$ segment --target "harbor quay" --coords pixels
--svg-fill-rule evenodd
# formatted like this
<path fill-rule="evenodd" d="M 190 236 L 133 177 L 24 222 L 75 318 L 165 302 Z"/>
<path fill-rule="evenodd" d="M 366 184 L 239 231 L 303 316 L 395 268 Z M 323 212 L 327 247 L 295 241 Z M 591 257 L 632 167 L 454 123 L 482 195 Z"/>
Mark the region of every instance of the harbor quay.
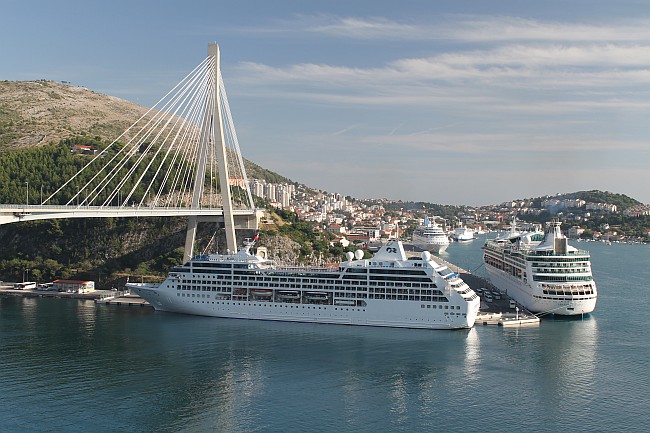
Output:
<path fill-rule="evenodd" d="M 14 288 L 14 283 L 2 282 L 0 285 L 0 295 L 9 296 L 34 297 L 45 297 L 60 298 L 73 299 L 92 300 L 100 298 L 103 296 L 107 296 L 114 291 L 108 290 L 93 290 L 85 293 L 69 292 L 63 292 L 50 290 L 28 289 L 18 289 Z"/>
<path fill-rule="evenodd" d="M 151 307 L 150 304 L 138 296 L 134 295 L 122 290 L 93 290 L 85 293 L 69 292 L 62 292 L 49 290 L 29 289 L 14 289 L 14 283 L 2 282 L 0 285 L 0 296 L 9 296 L 32 297 L 68 299 L 87 300 L 93 300 L 96 304 L 117 305 Z"/>

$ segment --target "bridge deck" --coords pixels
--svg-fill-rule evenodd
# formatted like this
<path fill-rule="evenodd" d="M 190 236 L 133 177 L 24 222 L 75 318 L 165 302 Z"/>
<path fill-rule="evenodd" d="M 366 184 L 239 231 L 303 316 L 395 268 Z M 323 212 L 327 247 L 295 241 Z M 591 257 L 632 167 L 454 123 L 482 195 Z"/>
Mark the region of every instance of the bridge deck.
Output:
<path fill-rule="evenodd" d="M 48 205 L 24 205 L 6 204 L 0 206 L 0 224 L 5 224 L 24 221 L 61 218 L 126 217 L 185 216 L 212 217 L 223 217 L 223 208 L 191 208 L 169 207 L 131 207 L 109 206 L 70 206 Z M 260 210 L 252 209 L 233 209 L 233 216 L 237 219 L 258 217 Z"/>

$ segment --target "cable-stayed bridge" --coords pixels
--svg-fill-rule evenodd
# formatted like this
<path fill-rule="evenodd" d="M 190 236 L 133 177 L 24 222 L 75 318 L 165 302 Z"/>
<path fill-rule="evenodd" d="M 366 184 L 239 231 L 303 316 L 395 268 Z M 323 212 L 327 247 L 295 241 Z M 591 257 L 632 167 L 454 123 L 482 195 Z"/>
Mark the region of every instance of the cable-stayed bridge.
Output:
<path fill-rule="evenodd" d="M 223 221 L 226 234 L 227 249 L 236 252 L 235 228 L 249 228 L 256 229 L 260 212 L 255 209 L 220 69 L 220 52 L 217 44 L 209 44 L 207 57 L 169 92 L 111 143 L 96 151 L 93 157 L 80 156 L 80 168 L 56 190 L 34 204 L 29 201 L 29 186 L 26 184 L 26 204 L 0 204 L 0 224 L 24 221 L 60 218 L 109 217 L 188 216 L 188 225 L 185 248 L 185 260 L 192 256 L 197 224 L 201 221 Z"/>

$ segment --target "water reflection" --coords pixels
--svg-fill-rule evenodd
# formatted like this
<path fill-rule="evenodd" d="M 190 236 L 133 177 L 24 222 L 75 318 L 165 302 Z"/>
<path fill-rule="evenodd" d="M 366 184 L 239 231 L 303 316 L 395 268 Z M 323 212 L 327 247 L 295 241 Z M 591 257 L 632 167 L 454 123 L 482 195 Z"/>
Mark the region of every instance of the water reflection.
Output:
<path fill-rule="evenodd" d="M 437 387 L 451 376 L 460 384 L 468 371 L 473 371 L 478 361 L 478 336 L 474 331 L 443 332 L 415 330 L 371 328 L 189 317 L 159 314 L 154 326 L 158 329 L 155 351 L 160 353 L 159 366 L 183 366 L 183 371 L 173 369 L 174 382 L 181 387 L 176 393 L 187 397 L 162 402 L 158 410 L 172 414 L 174 427 L 215 428 L 219 430 L 246 430 L 263 418 L 271 426 L 287 417 L 299 420 L 297 426 L 314 416 L 322 420 L 325 412 L 331 412 L 333 429 L 341 423 L 365 429 L 371 424 L 384 429 L 388 421 L 399 426 L 414 416 L 425 416 L 435 410 L 435 400 L 445 395 Z M 366 408 L 370 402 L 378 408 L 381 415 L 368 417 Z M 424 406 L 419 413 L 413 413 L 416 402 L 422 402 Z"/>
<path fill-rule="evenodd" d="M 589 317 L 582 320 L 557 320 L 543 323 L 543 332 L 541 339 L 540 370 L 546 379 L 542 383 L 542 396 L 549 406 L 565 413 L 569 412 L 577 415 L 588 406 L 594 395 L 596 360 L 596 353 L 598 342 L 598 326 L 596 317 Z"/>
<path fill-rule="evenodd" d="M 586 408 L 596 392 L 596 347 L 599 331 L 595 317 L 584 321 L 546 321 L 538 328 L 505 329 L 485 326 L 465 331 L 435 331 L 306 324 L 208 318 L 156 313 L 146 310 L 100 306 L 74 301 L 40 299 L 25 304 L 23 300 L 9 300 L 16 308 L 9 307 L 2 298 L 1 359 L 7 373 L 0 380 L 0 388 L 15 400 L 13 419 L 34 421 L 35 389 L 47 389 L 37 403 L 39 418 L 47 419 L 51 430 L 64 430 L 71 418 L 59 416 L 70 402 L 82 404 L 86 410 L 74 412 L 74 424 L 91 431 L 96 425 L 96 414 L 104 412 L 109 401 L 111 416 L 105 430 L 178 431 L 413 431 L 431 431 L 442 426 L 462 426 L 468 414 L 493 412 L 502 430 L 517 428 L 504 422 L 504 416 L 535 416 L 552 428 L 567 427 L 556 420 L 569 419 L 579 410 Z M 26 306 L 39 308 L 38 314 L 20 311 Z M 23 330 L 27 321 L 34 331 L 17 333 L 13 329 Z M 499 397 L 499 406 L 494 406 L 495 395 Z M 57 368 L 43 369 L 44 363 Z"/>
<path fill-rule="evenodd" d="M 476 328 L 472 328 L 468 333 L 465 345 L 465 362 L 464 367 L 469 381 L 476 381 L 480 379 L 479 370 L 480 372 L 480 344 L 479 333 Z"/>

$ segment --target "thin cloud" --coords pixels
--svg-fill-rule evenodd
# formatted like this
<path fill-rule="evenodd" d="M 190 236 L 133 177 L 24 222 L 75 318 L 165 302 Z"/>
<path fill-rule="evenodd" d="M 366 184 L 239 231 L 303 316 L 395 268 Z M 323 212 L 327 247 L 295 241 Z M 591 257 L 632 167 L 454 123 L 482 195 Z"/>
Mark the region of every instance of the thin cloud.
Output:
<path fill-rule="evenodd" d="M 250 29 L 261 33 L 308 33 L 319 34 L 333 38 L 368 40 L 410 40 L 414 41 L 443 40 L 466 42 L 540 41 L 613 42 L 630 42 L 647 40 L 647 29 L 650 25 L 650 19 L 643 18 L 621 20 L 615 23 L 600 24 L 562 21 L 546 21 L 513 16 L 467 15 L 448 14 L 440 17 L 438 21 L 423 23 L 412 20 L 408 22 L 392 20 L 384 17 L 364 17 L 325 15 L 297 15 L 292 19 L 278 22 L 276 26 Z"/>
<path fill-rule="evenodd" d="M 548 154 L 552 153 L 559 157 L 564 154 L 570 154 L 588 152 L 592 155 L 599 152 L 610 152 L 614 147 L 618 151 L 647 151 L 647 142 L 635 140 L 625 141 L 585 134 L 574 134 L 570 136 L 556 134 L 506 132 L 502 133 L 492 133 L 480 132 L 445 134 L 435 133 L 433 130 L 416 134 L 366 137 L 363 141 L 381 146 L 385 145 L 397 148 L 403 151 L 417 151 L 417 155 L 423 155 L 423 151 L 439 154 L 482 154 L 486 155 L 495 154 L 504 155 L 516 152 L 519 156 L 543 153 Z"/>
<path fill-rule="evenodd" d="M 328 17 L 328 22 L 306 29 L 311 32 L 320 33 L 340 38 L 371 39 L 422 39 L 423 27 L 419 25 L 400 23 L 381 17 L 368 18 L 346 17 Z"/>
<path fill-rule="evenodd" d="M 333 133 L 332 134 L 333 136 L 337 136 L 343 134 L 347 132 L 355 129 L 358 128 L 359 125 L 351 125 L 347 127 Z"/>
<path fill-rule="evenodd" d="M 647 105 L 647 99 L 638 91 L 650 84 L 650 46 L 605 44 L 585 46 L 564 46 L 516 45 L 486 49 L 449 52 L 425 58 L 411 58 L 392 61 L 381 67 L 365 68 L 316 64 L 300 64 L 277 67 L 256 63 L 241 63 L 236 69 L 236 80 L 246 92 L 262 97 L 302 100 L 329 104 L 360 105 L 426 106 L 445 104 L 483 105 L 492 104 L 499 109 L 520 109 L 523 104 L 525 111 L 556 110 L 560 104 L 571 110 L 599 106 L 639 108 Z"/>

